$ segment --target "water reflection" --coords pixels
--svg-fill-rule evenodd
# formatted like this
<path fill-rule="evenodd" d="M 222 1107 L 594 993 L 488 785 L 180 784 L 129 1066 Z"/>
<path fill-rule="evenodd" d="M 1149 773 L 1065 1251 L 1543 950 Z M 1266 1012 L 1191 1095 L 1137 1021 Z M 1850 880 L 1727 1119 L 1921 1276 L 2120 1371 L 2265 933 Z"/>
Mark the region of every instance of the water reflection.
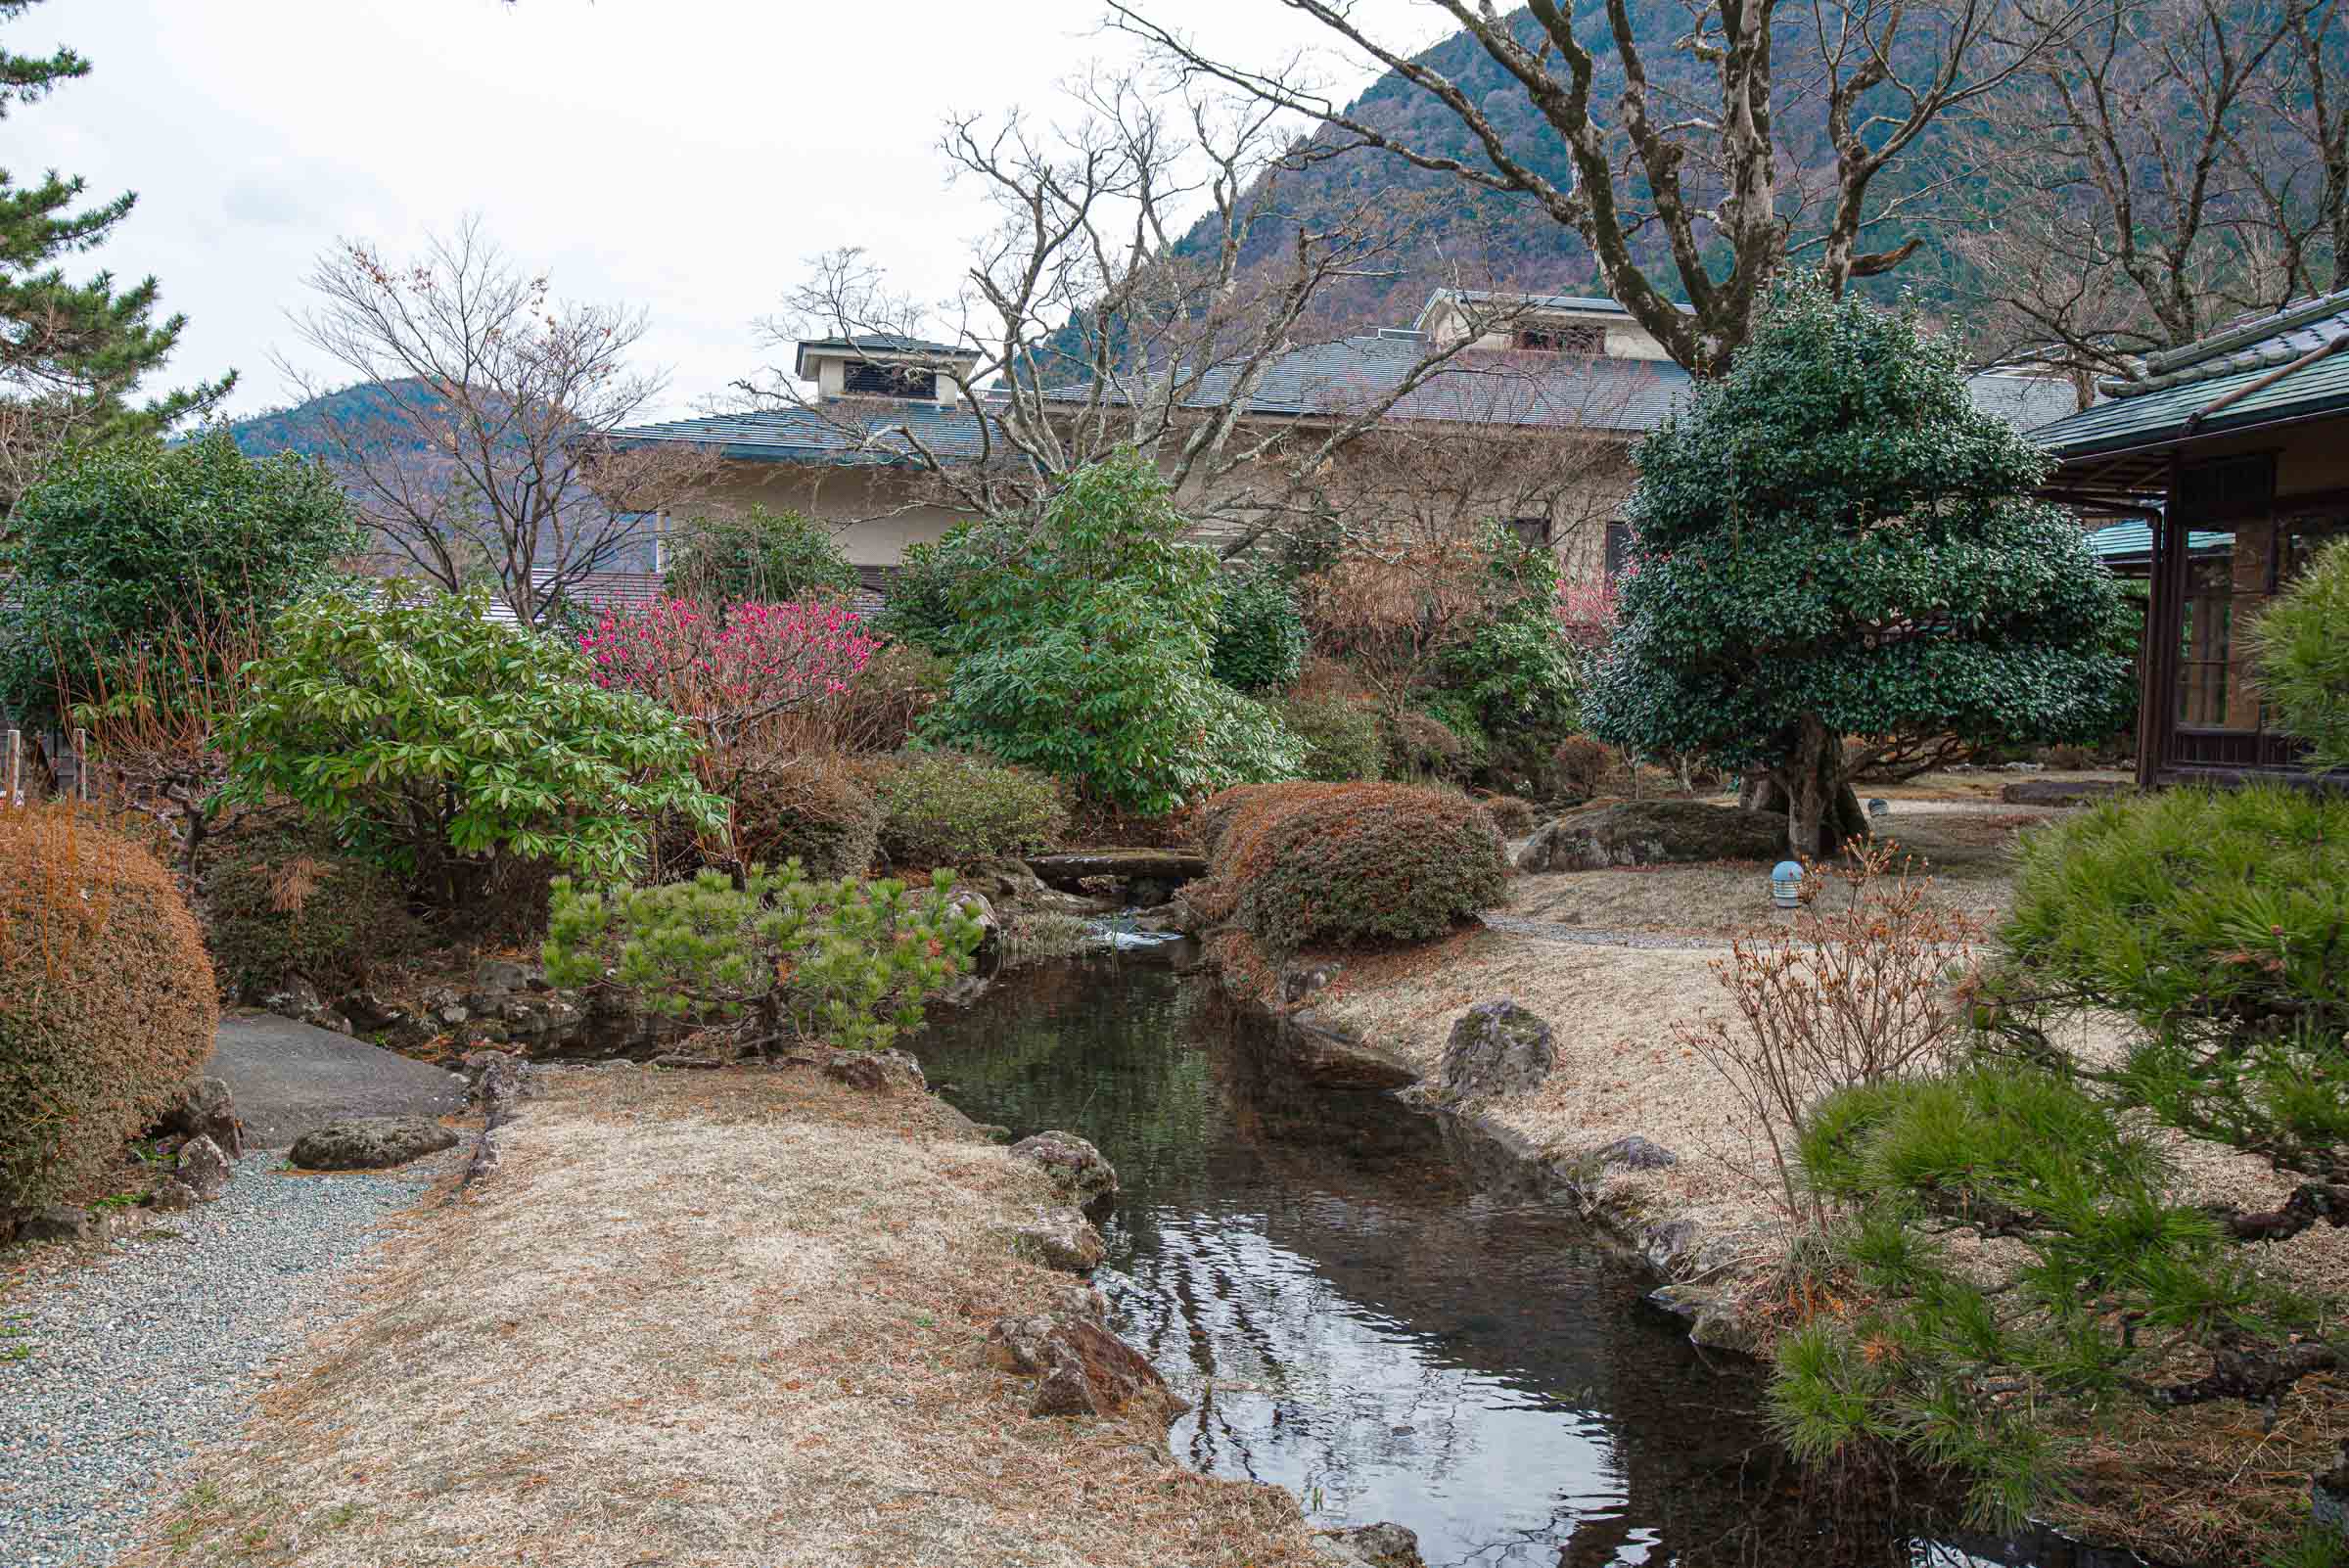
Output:
<path fill-rule="evenodd" d="M 1099 1276 L 1118 1328 L 1197 1405 L 1169 1434 L 1174 1453 L 1201 1470 L 1284 1485 L 1325 1523 L 1396 1520 L 1416 1531 L 1429 1563 L 1489 1565 L 2022 1563 L 2076 1568 L 2068 1555 L 1920 1540 L 1915 1509 L 1812 1497 L 1752 1418 L 1759 1389 L 1750 1363 L 1706 1358 L 1639 1299 L 1639 1283 L 1564 1216 L 1530 1200 L 1455 1130 L 1378 1095 L 1339 1093 L 1295 1083 L 1258 1030 L 1234 1016 L 1211 983 L 1179 980 L 1163 967 L 1102 959 L 1027 971 L 919 1038 L 926 1069 L 954 1104 L 1019 1133 L 1063 1127 L 1092 1138 L 1119 1169 L 1125 1191 L 1103 1225 L 1110 1261 Z"/>

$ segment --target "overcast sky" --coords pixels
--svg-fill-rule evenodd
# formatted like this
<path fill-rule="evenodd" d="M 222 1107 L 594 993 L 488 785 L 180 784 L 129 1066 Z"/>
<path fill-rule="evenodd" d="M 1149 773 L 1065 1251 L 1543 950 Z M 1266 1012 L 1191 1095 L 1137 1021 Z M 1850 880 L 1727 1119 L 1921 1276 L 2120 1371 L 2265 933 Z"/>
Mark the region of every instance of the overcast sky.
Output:
<path fill-rule="evenodd" d="M 518 259 L 549 271 L 558 295 L 647 306 L 646 359 L 672 377 L 663 413 L 689 413 L 761 361 L 754 329 L 816 252 L 859 243 L 924 300 L 948 293 L 978 216 L 975 196 L 947 188 L 934 139 L 945 113 L 1051 107 L 1056 84 L 1091 62 L 1129 57 L 1129 40 L 1097 32 L 1098 0 L 49 0 L 5 30 L 10 48 L 30 54 L 67 42 L 93 61 L 93 74 L 0 121 L 1 164 L 21 178 L 49 166 L 87 177 L 94 199 L 135 189 L 140 202 L 104 252 L 68 266 L 160 278 L 164 305 L 191 318 L 172 369 L 176 384 L 235 367 L 243 377 L 230 412 L 247 414 L 290 399 L 271 350 L 294 348 L 285 312 L 303 303 L 302 275 L 338 236 L 371 239 L 395 257 L 471 210 Z M 1164 0 L 1165 15 L 1255 64 L 1326 40 L 1275 0 Z M 1441 37 L 1440 15 L 1416 0 L 1362 0 L 1362 11 L 1414 42 Z M 1324 55 L 1320 67 L 1352 91 L 1370 79 L 1359 64 Z"/>

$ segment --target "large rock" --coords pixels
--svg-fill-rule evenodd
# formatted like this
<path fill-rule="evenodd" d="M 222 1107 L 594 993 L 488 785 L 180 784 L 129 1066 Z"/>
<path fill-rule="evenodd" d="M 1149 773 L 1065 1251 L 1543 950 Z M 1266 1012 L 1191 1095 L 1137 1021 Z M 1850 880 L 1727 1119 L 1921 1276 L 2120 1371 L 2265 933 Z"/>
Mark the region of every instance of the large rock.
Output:
<path fill-rule="evenodd" d="M 1004 1371 L 1040 1376 L 1031 1414 L 1039 1416 L 1115 1414 L 1140 1399 L 1164 1406 L 1174 1403 L 1159 1374 L 1141 1355 L 1093 1321 L 1079 1315 L 1063 1314 L 999 1319 L 990 1332 L 984 1354 L 989 1364 Z"/>
<path fill-rule="evenodd" d="M 1526 1092 L 1540 1085 L 1555 1065 L 1556 1053 L 1551 1028 L 1543 1020 L 1505 996 L 1474 1005 L 1452 1027 L 1440 1064 L 1437 1090 L 1439 1098 L 1454 1101 Z"/>
<path fill-rule="evenodd" d="M 1044 1267 L 1083 1274 L 1097 1268 L 1106 1257 L 1106 1244 L 1098 1229 L 1078 1210 L 1067 1207 L 1037 1207 L 1033 1220 L 1013 1229 L 1013 1251 Z"/>
<path fill-rule="evenodd" d="M 464 1109 L 464 1084 L 441 1068 L 296 1022 L 268 1016 L 224 1016 L 209 1071 L 229 1084 L 248 1149 L 283 1149 L 306 1130 L 351 1117 L 413 1116 L 436 1118 Z"/>
<path fill-rule="evenodd" d="M 208 1136 L 198 1136 L 191 1139 L 179 1149 L 174 1176 L 197 1199 L 207 1202 L 216 1200 L 225 1194 L 233 1176 L 233 1167 L 223 1150 Z"/>
<path fill-rule="evenodd" d="M 916 1059 L 900 1050 L 870 1051 L 835 1048 L 819 1068 L 824 1077 L 865 1092 L 892 1094 L 902 1088 L 917 1093 L 927 1092 L 927 1081 Z"/>
<path fill-rule="evenodd" d="M 180 1088 L 176 1102 L 156 1122 L 156 1132 L 185 1138 L 207 1137 L 232 1160 L 241 1158 L 245 1151 L 240 1121 L 236 1114 L 232 1093 L 226 1082 L 218 1077 L 201 1076 L 188 1080 Z"/>
<path fill-rule="evenodd" d="M 298 1168 L 321 1171 L 371 1170 L 392 1168 L 426 1155 L 454 1147 L 460 1139 L 453 1130 L 422 1117 L 346 1118 L 314 1130 L 296 1139 L 288 1157 Z"/>
<path fill-rule="evenodd" d="M 1324 1537 L 1341 1561 L 1366 1568 L 1427 1568 L 1418 1548 L 1415 1533 L 1401 1525 L 1390 1522 L 1328 1532 Z"/>
<path fill-rule="evenodd" d="M 1564 872 L 1648 864 L 1696 863 L 1720 860 L 1758 861 L 1784 857 L 1787 841 L 1787 818 L 1778 814 L 1686 801 L 1623 803 L 1559 817 L 1543 827 L 1518 856 L 1517 869 L 1527 872 Z"/>
<path fill-rule="evenodd" d="M 1114 1168 L 1088 1140 L 1067 1131 L 1047 1130 L 1022 1140 L 1011 1147 L 1011 1155 L 1039 1165 L 1051 1179 L 1057 1192 L 1082 1206 L 1114 1195 L 1121 1189 Z"/>
<path fill-rule="evenodd" d="M 20 1241 L 72 1242 L 87 1239 L 96 1233 L 96 1225 L 89 1212 L 81 1207 L 69 1205 L 49 1205 L 18 1218 L 15 1227 L 15 1238 Z"/>

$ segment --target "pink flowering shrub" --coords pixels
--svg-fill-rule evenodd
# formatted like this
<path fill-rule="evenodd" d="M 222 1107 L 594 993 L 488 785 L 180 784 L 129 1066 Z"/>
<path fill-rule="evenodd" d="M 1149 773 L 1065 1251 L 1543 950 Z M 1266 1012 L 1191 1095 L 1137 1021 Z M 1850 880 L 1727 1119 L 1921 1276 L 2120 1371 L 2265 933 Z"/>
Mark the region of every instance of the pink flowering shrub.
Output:
<path fill-rule="evenodd" d="M 1618 577 L 1603 577 L 1595 581 L 1561 581 L 1554 613 L 1562 634 L 1571 644 L 1592 654 L 1604 648 L 1612 635 L 1618 612 Z"/>
<path fill-rule="evenodd" d="M 736 603 L 719 612 L 685 600 L 666 599 L 648 608 L 602 616 L 593 631 L 579 637 L 599 686 L 643 693 L 678 713 L 713 749 L 728 749 L 753 740 L 771 741 L 787 725 L 804 725 L 828 706 L 837 705 L 882 646 L 853 610 L 820 600 Z"/>

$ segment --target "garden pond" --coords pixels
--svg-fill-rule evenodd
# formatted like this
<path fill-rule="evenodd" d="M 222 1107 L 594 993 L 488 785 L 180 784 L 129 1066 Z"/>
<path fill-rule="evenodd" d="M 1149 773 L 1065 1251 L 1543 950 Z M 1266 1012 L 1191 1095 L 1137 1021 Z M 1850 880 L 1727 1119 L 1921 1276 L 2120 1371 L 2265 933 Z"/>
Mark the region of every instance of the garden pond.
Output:
<path fill-rule="evenodd" d="M 1381 1095 L 1310 1084 L 1285 1068 L 1273 1026 L 1230 1003 L 1212 978 L 1179 975 L 1163 954 L 1093 957 L 1008 972 L 965 1009 L 942 1010 L 914 1043 L 935 1088 L 970 1117 L 1023 1134 L 1059 1128 L 1092 1139 L 1117 1168 L 1124 1189 L 1101 1222 L 1109 1260 L 1097 1275 L 1115 1330 L 1145 1354 L 1194 1406 L 1168 1434 L 1174 1454 L 1200 1471 L 1284 1486 L 1323 1527 L 1392 1520 L 1413 1529 L 1432 1567 L 1522 1565 L 2030 1564 L 2081 1568 L 2137 1560 L 2050 1542 L 1991 1541 L 1941 1525 L 1929 1498 L 1819 1494 L 1762 1429 L 1757 1364 L 1691 1347 L 1681 1324 L 1644 1300 L 1648 1281 L 1572 1215 L 1531 1194 L 1513 1158 L 1460 1123 Z"/>

